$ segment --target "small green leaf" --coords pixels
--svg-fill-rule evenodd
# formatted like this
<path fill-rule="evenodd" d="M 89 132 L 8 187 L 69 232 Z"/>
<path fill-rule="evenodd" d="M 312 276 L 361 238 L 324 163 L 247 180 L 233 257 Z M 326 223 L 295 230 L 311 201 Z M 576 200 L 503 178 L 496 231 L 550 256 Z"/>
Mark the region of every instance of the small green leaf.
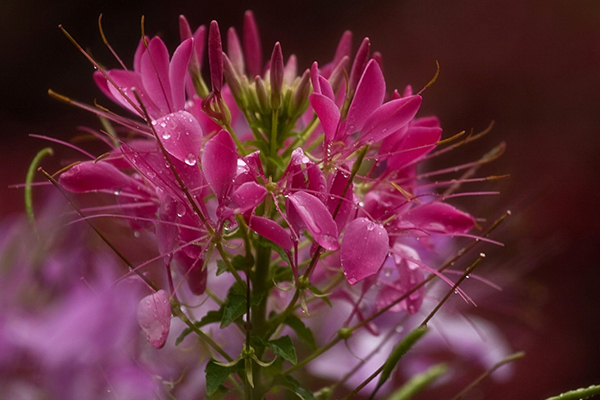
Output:
<path fill-rule="evenodd" d="M 298 337 L 304 341 L 310 346 L 312 350 L 316 349 L 316 344 L 313 333 L 311 329 L 307 328 L 303 321 L 295 315 L 291 314 L 285 319 L 284 324 L 289 326 L 296 333 Z"/>
<path fill-rule="evenodd" d="M 399 361 L 427 331 L 427 326 L 419 326 L 402 339 L 394 348 L 392 352 L 386 361 L 377 386 L 379 388 L 390 376 Z"/>
<path fill-rule="evenodd" d="M 237 366 L 226 367 L 216 364 L 214 360 L 211 359 L 208 363 L 205 369 L 206 377 L 206 392 L 208 396 L 212 395 L 218 390 L 220 386 L 224 384 L 228 377 L 231 373 L 237 371 Z"/>
<path fill-rule="evenodd" d="M 235 269 L 240 271 L 244 271 L 246 270 L 248 265 L 251 266 L 255 263 L 254 262 L 253 258 L 252 258 L 248 261 L 245 256 L 241 255 L 236 255 L 236 256 L 232 258 L 231 262 Z"/>
<path fill-rule="evenodd" d="M 288 255 L 283 248 L 267 239 L 261 238 L 260 244 L 266 247 L 268 247 L 279 254 L 282 260 L 286 262 L 288 266 L 292 265 Z"/>
<path fill-rule="evenodd" d="M 217 268 L 216 275 L 218 276 L 225 272 L 229 271 L 228 270 L 227 264 L 222 260 L 217 260 Z"/>
<path fill-rule="evenodd" d="M 194 325 L 199 328 L 214 323 L 220 322 L 222 319 L 222 310 L 217 311 L 213 310 L 208 312 L 200 321 L 194 322 Z M 193 332 L 191 328 L 185 328 L 176 340 L 175 345 L 179 345 L 185 338 L 188 335 Z"/>
<path fill-rule="evenodd" d="M 284 376 L 279 375 L 277 378 L 277 383 L 290 391 L 295 394 L 301 399 L 306 400 L 315 400 L 314 394 L 308 390 L 302 387 L 299 382 L 292 377 L 288 375 Z"/>
<path fill-rule="evenodd" d="M 222 317 L 220 327 L 222 329 L 226 327 L 246 313 L 246 300 L 244 296 L 237 294 L 232 291 L 230 291 L 226 301 L 222 308 Z"/>
<path fill-rule="evenodd" d="M 296 352 L 291 339 L 288 335 L 274 340 L 269 341 L 269 345 L 275 354 L 280 356 L 293 364 L 297 364 L 297 357 Z"/>

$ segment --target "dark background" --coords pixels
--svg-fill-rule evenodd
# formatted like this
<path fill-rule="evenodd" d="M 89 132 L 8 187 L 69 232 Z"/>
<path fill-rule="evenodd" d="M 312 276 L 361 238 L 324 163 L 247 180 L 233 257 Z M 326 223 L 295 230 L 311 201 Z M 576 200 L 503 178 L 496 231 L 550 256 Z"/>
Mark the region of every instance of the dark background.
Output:
<path fill-rule="evenodd" d="M 29 161 L 46 142 L 28 137 L 29 132 L 67 139 L 75 134 L 77 125 L 97 125 L 95 118 L 87 113 L 50 99 L 46 93 L 48 88 L 90 104 L 95 97 L 108 104 L 91 80 L 92 67 L 56 28 L 61 22 L 82 45 L 111 67 L 117 66 L 104 48 L 97 29 L 97 16 L 104 12 L 104 29 L 118 53 L 130 65 L 139 36 L 140 16 L 145 15 L 148 34 L 161 34 L 172 51 L 178 40 L 178 14 L 185 13 L 193 27 L 218 19 L 223 33 L 228 26 L 241 27 L 244 9 L 253 9 L 259 22 L 265 55 L 276 40 L 281 41 L 285 55 L 297 53 L 300 68 L 307 68 L 313 60 L 329 61 L 344 29 L 355 32 L 355 47 L 363 36 L 370 36 L 375 50 L 381 51 L 389 89 L 411 83 L 417 90 L 431 80 L 438 60 L 442 69 L 438 81 L 425 92 L 422 113 L 439 115 L 447 136 L 462 130 L 482 130 L 494 119 L 494 131 L 474 146 L 462 150 L 455 156 L 473 160 L 502 140 L 508 144 L 506 155 L 483 173 L 511 173 L 511 178 L 484 188 L 503 191 L 497 199 L 478 202 L 479 215 L 499 215 L 509 207 L 514 213 L 498 235 L 508 244 L 505 252 L 495 252 L 490 268 L 503 269 L 515 277 L 510 283 L 505 273 L 498 279 L 510 284 L 502 293 L 482 302 L 482 314 L 503 324 L 515 350 L 525 349 L 529 355 L 516 365 L 516 380 L 484 394 L 486 399 L 535 399 L 556 394 L 564 390 L 600 382 L 599 271 L 600 192 L 597 187 L 600 157 L 600 1 L 544 0 L 363 1 L 353 0 L 285 2 L 270 0 L 255 2 L 197 1 L 125 2 L 69 0 L 60 2 L 3 0 L 0 9 L 0 111 L 2 158 L 0 208 L 3 216 L 22 210 L 21 189 L 7 189 L 7 185 L 23 182 Z"/>

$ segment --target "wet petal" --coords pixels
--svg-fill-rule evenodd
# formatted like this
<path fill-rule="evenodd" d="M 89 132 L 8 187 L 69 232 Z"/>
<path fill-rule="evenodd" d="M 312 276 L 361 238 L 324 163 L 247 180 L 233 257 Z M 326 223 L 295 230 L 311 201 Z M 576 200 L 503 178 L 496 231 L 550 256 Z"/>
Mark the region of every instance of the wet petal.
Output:
<path fill-rule="evenodd" d="M 327 250 L 337 250 L 339 247 L 337 226 L 328 210 L 322 202 L 316 197 L 305 192 L 300 191 L 288 196 L 287 212 L 290 220 L 297 232 L 303 228 L 306 228 L 320 246 Z"/>
<path fill-rule="evenodd" d="M 179 111 L 166 115 L 152 122 L 153 125 L 162 144 L 169 154 L 191 166 L 196 165 L 198 156 L 202 145 L 202 130 L 196 119 L 188 111 Z"/>
<path fill-rule="evenodd" d="M 202 155 L 202 166 L 205 177 L 210 187 L 220 201 L 228 194 L 237 170 L 237 161 L 238 157 L 233 139 L 227 131 L 222 130 L 206 143 Z"/>
<path fill-rule="evenodd" d="M 170 327 L 171 309 L 168 293 L 164 290 L 159 291 L 145 297 L 139 302 L 137 310 L 137 321 L 147 337 L 148 342 L 154 347 L 158 349 L 163 347 L 167 339 Z"/>
<path fill-rule="evenodd" d="M 352 285 L 378 272 L 386 258 L 389 250 L 389 238 L 387 232 L 383 226 L 373 222 L 366 218 L 357 218 L 348 225 L 342 241 L 341 250 L 341 265 L 347 280 Z"/>
<path fill-rule="evenodd" d="M 96 162 L 90 161 L 77 164 L 62 174 L 59 179 L 60 184 L 66 189 L 72 192 L 79 193 L 102 190 L 118 192 L 137 186 L 138 182 L 124 174 L 111 164 L 104 162 Z"/>
<path fill-rule="evenodd" d="M 252 216 L 249 222 L 249 228 L 261 236 L 269 240 L 278 245 L 288 252 L 293 248 L 293 242 L 288 231 L 273 220 L 264 217 Z"/>
<path fill-rule="evenodd" d="M 254 182 L 246 182 L 236 189 L 232 196 L 232 200 L 239 208 L 242 213 L 254 208 L 260 204 L 265 198 L 267 194 L 267 189 L 264 187 Z"/>

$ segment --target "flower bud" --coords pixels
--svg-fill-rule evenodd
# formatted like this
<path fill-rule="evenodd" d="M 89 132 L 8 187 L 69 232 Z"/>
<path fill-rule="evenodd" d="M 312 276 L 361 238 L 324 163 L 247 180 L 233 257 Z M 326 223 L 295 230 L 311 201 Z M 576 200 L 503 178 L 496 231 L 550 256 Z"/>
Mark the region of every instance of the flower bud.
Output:
<path fill-rule="evenodd" d="M 274 47 L 271 58 L 270 65 L 270 74 L 271 96 L 271 106 L 274 111 L 281 106 L 284 71 L 283 57 L 281 47 L 279 42 L 277 42 Z"/>
<path fill-rule="evenodd" d="M 223 75 L 223 58 L 222 43 L 218 25 L 218 23 L 213 20 L 210 25 L 209 32 L 209 45 L 208 49 L 209 61 L 212 89 L 214 91 L 220 92 L 222 87 Z"/>

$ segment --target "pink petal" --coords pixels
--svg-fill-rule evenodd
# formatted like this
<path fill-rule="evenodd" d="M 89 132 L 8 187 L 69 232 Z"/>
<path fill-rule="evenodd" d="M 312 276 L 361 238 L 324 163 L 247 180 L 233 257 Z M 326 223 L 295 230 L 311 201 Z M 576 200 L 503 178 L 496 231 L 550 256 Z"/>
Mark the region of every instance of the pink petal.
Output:
<path fill-rule="evenodd" d="M 321 90 L 319 78 L 319 71 L 318 64 L 315 60 L 311 66 L 310 73 L 311 82 L 313 87 L 313 92 L 316 93 L 322 93 Z"/>
<path fill-rule="evenodd" d="M 331 86 L 331 85 L 328 80 L 324 77 L 320 75 L 319 74 L 318 80 L 319 78 L 319 82 L 321 89 L 321 93 L 333 101 L 335 101 L 335 95 Z"/>
<path fill-rule="evenodd" d="M 136 97 L 130 89 L 135 88 L 139 97 L 151 116 L 157 115 L 157 108 L 153 101 L 149 98 L 143 87 L 140 74 L 134 72 L 121 70 L 108 70 L 108 75 L 115 84 L 115 85 L 107 81 L 107 86 L 112 98 L 118 103 L 133 113 L 138 114 L 138 111 L 131 105 L 130 101 L 137 106 L 138 103 Z"/>
<path fill-rule="evenodd" d="M 210 187 L 220 201 L 227 195 L 230 189 L 237 170 L 237 161 L 238 157 L 233 139 L 227 131 L 222 130 L 206 143 L 202 155 L 202 166 L 205 177 Z"/>
<path fill-rule="evenodd" d="M 331 184 L 329 191 L 330 196 L 326 199 L 326 205 L 331 214 L 333 215 L 341 200 L 341 203 L 335 219 L 339 232 L 344 228 L 354 208 L 353 199 L 354 196 L 353 191 L 353 185 L 351 181 L 344 197 L 341 197 L 349 179 L 349 175 L 339 170 L 338 170 Z"/>
<path fill-rule="evenodd" d="M 207 277 L 207 268 L 204 267 L 204 259 L 201 257 L 190 257 L 183 252 L 177 252 L 176 259 L 181 268 L 191 292 L 196 295 L 201 295 L 206 291 Z"/>
<path fill-rule="evenodd" d="M 339 247 L 337 226 L 328 210 L 322 202 L 316 197 L 305 192 L 300 191 L 292 194 L 288 197 L 287 212 L 291 223 L 294 225 L 297 232 L 303 228 L 306 228 L 320 246 L 327 250 L 337 250 Z"/>
<path fill-rule="evenodd" d="M 165 149 L 172 155 L 179 160 L 191 166 L 196 165 L 198 156 L 202 145 L 202 130 L 196 119 L 188 111 L 179 111 L 166 115 L 152 122 L 158 136 Z"/>
<path fill-rule="evenodd" d="M 158 349 L 162 348 L 166 342 L 169 333 L 171 314 L 171 308 L 168 294 L 164 289 L 145 297 L 139 302 L 137 310 L 137 319 L 138 323 L 146 335 L 149 343 L 154 347 Z"/>
<path fill-rule="evenodd" d="M 370 41 L 368 38 L 364 38 L 358 50 L 351 68 L 348 85 L 349 85 L 349 93 L 353 93 L 357 87 L 357 84 L 363 75 L 363 72 L 369 58 L 370 48 Z"/>
<path fill-rule="evenodd" d="M 102 190 L 117 192 L 137 186 L 139 183 L 123 173 L 111 164 L 104 162 L 98 162 L 88 161 L 76 165 L 60 175 L 59 182 L 64 188 L 72 192 L 79 193 Z"/>
<path fill-rule="evenodd" d="M 319 118 L 325 134 L 325 141 L 330 142 L 334 139 L 340 117 L 340 112 L 336 104 L 331 99 L 320 93 L 312 93 L 309 98 L 312 107 Z"/>
<path fill-rule="evenodd" d="M 357 218 L 349 224 L 342 240 L 340 256 L 342 268 L 348 282 L 352 285 L 378 272 L 386 258 L 389 250 L 389 238 L 387 232 L 383 226 L 375 223 L 366 218 Z"/>
<path fill-rule="evenodd" d="M 242 213 L 243 213 L 258 206 L 265 198 L 267 194 L 267 189 L 264 187 L 254 182 L 246 182 L 236 189 L 232 195 L 231 199 L 239 208 Z"/>
<path fill-rule="evenodd" d="M 256 216 L 251 216 L 248 227 L 261 236 L 269 240 L 283 248 L 284 250 L 289 252 L 293 246 L 293 242 L 288 231 L 273 220 L 264 217 Z"/>
<path fill-rule="evenodd" d="M 261 74 L 262 66 L 262 54 L 261 43 L 256 22 L 252 11 L 246 11 L 244 15 L 243 34 L 243 42 L 244 52 L 246 56 L 246 64 L 249 78 Z"/>
<path fill-rule="evenodd" d="M 192 50 L 193 40 L 190 38 L 182 42 L 175 51 L 172 58 L 169 68 L 169 77 L 171 88 L 172 106 L 174 111 L 177 110 L 183 110 L 185 106 L 185 79 L 190 61 Z"/>
<path fill-rule="evenodd" d="M 270 72 L 271 98 L 272 98 L 271 102 L 273 103 L 274 99 L 277 99 L 275 104 L 279 104 L 281 100 L 276 97 L 281 95 L 283 83 L 284 73 L 284 64 L 282 52 L 280 43 L 276 42 L 273 49 L 271 57 L 270 66 Z"/>
<path fill-rule="evenodd" d="M 432 128 L 428 127 L 412 127 L 411 125 L 406 133 L 399 147 L 394 150 L 398 153 L 389 158 L 388 163 L 388 169 L 392 170 L 396 170 L 400 169 L 414 161 L 421 158 L 435 148 L 435 143 L 440 140 L 442 130 L 436 127 Z"/>
<path fill-rule="evenodd" d="M 149 41 L 149 37 L 142 37 L 144 38 L 140 38 L 140 40 L 138 43 L 134 57 L 134 70 L 137 74 L 141 72 L 142 64 L 142 57 L 143 55 L 146 51 L 146 46 L 144 42 L 145 41 Z"/>
<path fill-rule="evenodd" d="M 343 34 L 338 44 L 333 60 L 329 63 L 323 67 L 322 74 L 326 77 L 330 77 L 332 72 L 334 69 L 344 57 L 349 57 L 352 45 L 352 35 L 351 31 L 347 30 Z"/>
<path fill-rule="evenodd" d="M 346 127 L 346 135 L 351 134 L 362 129 L 367 119 L 383 102 L 385 94 L 385 82 L 383 74 L 377 62 L 371 60 L 368 64 L 358 84 L 357 89 L 348 112 Z"/>
<path fill-rule="evenodd" d="M 369 144 L 383 140 L 389 135 L 397 131 L 412 120 L 420 107 L 422 99 L 420 96 L 413 96 L 411 97 L 398 99 L 387 102 L 374 111 L 372 115 L 366 121 L 360 136 L 360 143 Z"/>
<path fill-rule="evenodd" d="M 141 61 L 141 79 L 145 90 L 147 94 L 163 115 L 174 111 L 171 96 L 171 87 L 169 79 L 169 53 L 163 41 L 160 38 L 156 37 L 149 42 L 147 51 L 143 55 Z"/>
<path fill-rule="evenodd" d="M 465 233 L 471 229 L 474 225 L 474 218 L 466 213 L 460 211 L 448 204 L 440 202 L 433 202 L 421 205 L 414 208 L 404 216 L 404 220 L 409 222 L 419 228 L 430 232 L 439 233 L 454 234 Z"/>

